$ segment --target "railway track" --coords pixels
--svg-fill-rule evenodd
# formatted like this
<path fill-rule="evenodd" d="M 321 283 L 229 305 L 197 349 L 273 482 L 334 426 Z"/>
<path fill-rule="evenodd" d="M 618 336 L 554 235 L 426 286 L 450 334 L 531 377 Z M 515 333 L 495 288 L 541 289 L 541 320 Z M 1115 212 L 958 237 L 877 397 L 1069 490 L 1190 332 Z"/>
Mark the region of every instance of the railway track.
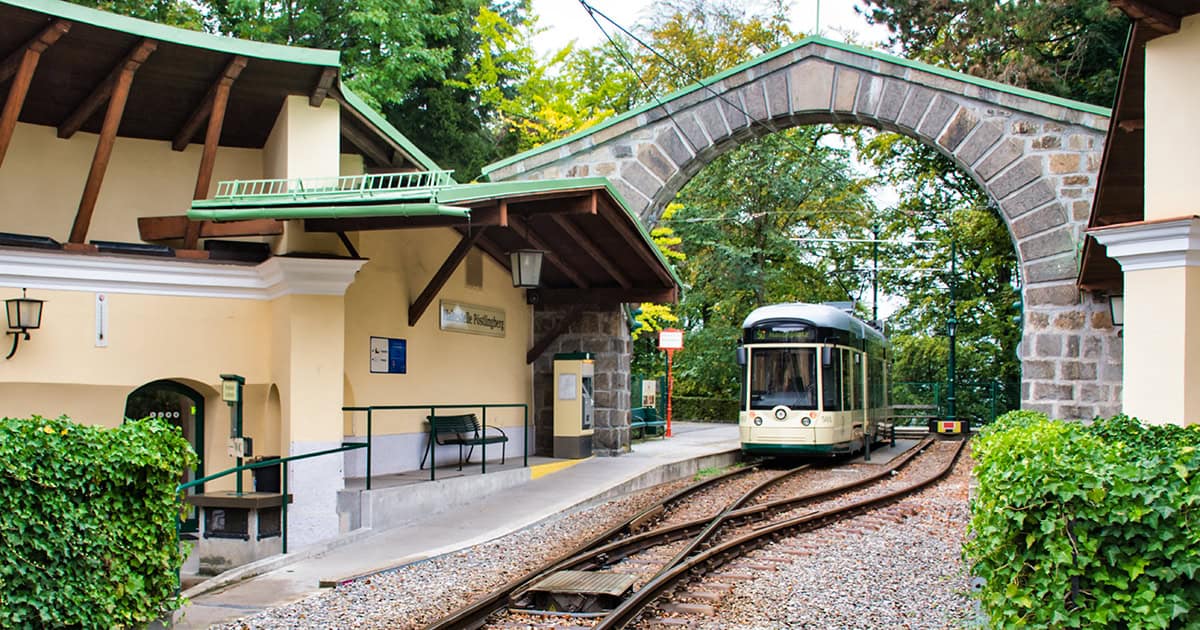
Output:
<path fill-rule="evenodd" d="M 777 494 L 809 467 L 805 466 L 767 477 L 713 515 L 663 524 L 662 519 L 672 505 L 678 505 L 701 492 L 739 476 L 736 472 L 708 480 L 708 484 L 690 486 L 605 532 L 580 547 L 429 625 L 430 629 L 475 628 L 483 626 L 494 615 L 508 609 L 517 614 L 560 614 L 561 606 L 584 608 L 571 616 L 599 619 L 598 628 L 622 628 L 642 614 L 645 608 L 688 579 L 701 575 L 766 542 L 798 532 L 814 529 L 899 498 L 927 486 L 946 474 L 961 451 L 961 444 L 938 473 L 919 482 L 870 496 L 837 501 L 831 500 L 887 480 L 937 440 L 929 437 L 883 467 L 875 474 L 826 488 L 763 501 L 764 495 Z M 652 553 L 666 545 L 675 550 L 669 560 L 654 560 L 644 563 L 658 569 L 635 576 L 605 571 L 640 554 Z M 801 507 L 827 499 L 834 505 L 800 511 Z M 549 602 L 559 610 L 547 611 L 535 610 Z M 548 597 L 545 592 L 557 590 L 557 595 Z M 621 597 L 635 586 L 632 596 Z M 602 609 L 587 611 L 588 606 Z"/>

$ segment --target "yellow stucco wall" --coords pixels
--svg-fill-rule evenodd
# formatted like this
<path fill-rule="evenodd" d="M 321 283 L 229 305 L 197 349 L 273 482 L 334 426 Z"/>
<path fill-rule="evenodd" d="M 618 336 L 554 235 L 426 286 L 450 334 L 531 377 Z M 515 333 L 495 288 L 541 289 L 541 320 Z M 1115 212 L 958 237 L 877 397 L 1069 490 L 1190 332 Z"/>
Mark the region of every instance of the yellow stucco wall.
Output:
<path fill-rule="evenodd" d="M 67 241 L 98 140 L 95 134 L 81 132 L 66 140 L 57 138 L 54 127 L 18 123 L 0 174 L 0 231 L 48 236 L 60 241 Z M 173 151 L 167 141 L 117 138 L 87 239 L 140 242 L 136 220 L 143 216 L 181 215 L 187 211 L 194 192 L 202 147 L 194 143 L 182 152 Z M 262 178 L 261 151 L 254 149 L 221 148 L 218 152 L 210 194 L 221 179 Z"/>
<path fill-rule="evenodd" d="M 1200 126 L 1196 119 L 1196 106 L 1200 101 L 1200 82 L 1193 80 L 1196 63 L 1200 58 L 1200 14 L 1183 18 L 1180 32 L 1154 39 L 1146 45 L 1145 98 L 1145 220 L 1152 220 L 1200 214 L 1200 180 L 1195 176 L 1200 170 Z"/>
<path fill-rule="evenodd" d="M 485 254 L 483 258 L 483 289 L 466 286 L 466 262 L 459 267 L 414 328 L 408 327 L 408 309 L 461 237 L 450 229 L 366 232 L 359 234 L 357 246 L 370 261 L 360 272 L 346 294 L 346 405 L 465 403 L 531 403 L 532 373 L 524 358 L 531 341 L 531 308 L 525 303 L 523 290 L 513 289 L 509 272 Z M 438 303 L 442 298 L 505 311 L 506 335 L 502 338 L 439 330 Z M 369 338 L 373 336 L 407 339 L 408 374 L 399 375 L 369 373 Z M 382 412 L 377 415 L 374 430 L 378 434 L 420 432 L 424 412 Z M 489 425 L 520 426 L 523 419 L 519 410 L 489 412 Z M 360 413 L 348 417 L 346 428 L 359 436 L 365 434 L 365 415 Z"/>
<path fill-rule="evenodd" d="M 1200 267 L 1176 267 L 1125 272 L 1125 299 L 1123 411 L 1147 422 L 1184 424 L 1200 422 Z"/>

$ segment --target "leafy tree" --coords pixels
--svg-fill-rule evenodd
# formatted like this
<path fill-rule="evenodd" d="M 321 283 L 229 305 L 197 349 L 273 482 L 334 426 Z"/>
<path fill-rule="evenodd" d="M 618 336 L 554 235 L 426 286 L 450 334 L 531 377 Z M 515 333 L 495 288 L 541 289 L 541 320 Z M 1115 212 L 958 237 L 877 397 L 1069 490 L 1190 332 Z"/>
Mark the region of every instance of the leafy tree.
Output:
<path fill-rule="evenodd" d="M 1110 105 L 1115 94 L 1128 28 L 1128 20 L 1106 0 L 1045 0 L 998 2 L 991 0 L 860 0 L 865 15 L 875 23 L 886 24 L 893 33 L 890 43 L 908 57 L 1001 82 L 1105 106 Z"/>

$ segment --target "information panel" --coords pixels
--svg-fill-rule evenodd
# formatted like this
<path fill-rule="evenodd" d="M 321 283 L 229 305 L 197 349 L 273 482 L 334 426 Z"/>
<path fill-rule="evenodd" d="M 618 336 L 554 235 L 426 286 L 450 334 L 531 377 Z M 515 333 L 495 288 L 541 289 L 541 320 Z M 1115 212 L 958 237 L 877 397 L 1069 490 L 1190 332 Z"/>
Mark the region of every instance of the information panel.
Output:
<path fill-rule="evenodd" d="M 370 373 L 406 374 L 406 340 L 371 336 L 370 341 Z"/>

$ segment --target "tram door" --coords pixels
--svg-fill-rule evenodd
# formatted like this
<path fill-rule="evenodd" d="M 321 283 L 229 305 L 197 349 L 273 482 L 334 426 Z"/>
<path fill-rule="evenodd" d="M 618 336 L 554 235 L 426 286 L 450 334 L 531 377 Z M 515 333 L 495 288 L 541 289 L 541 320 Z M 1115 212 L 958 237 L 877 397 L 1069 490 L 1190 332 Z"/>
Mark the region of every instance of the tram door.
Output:
<path fill-rule="evenodd" d="M 184 436 L 197 454 L 199 461 L 195 470 L 183 470 L 180 482 L 185 483 L 204 475 L 204 397 L 189 387 L 173 381 L 161 380 L 144 385 L 128 395 L 124 414 L 127 419 L 155 418 L 181 428 Z M 192 505 L 187 513 L 187 518 L 180 527 L 183 532 L 198 532 L 198 510 Z M 189 488 L 188 494 L 203 493 L 201 488 Z"/>

